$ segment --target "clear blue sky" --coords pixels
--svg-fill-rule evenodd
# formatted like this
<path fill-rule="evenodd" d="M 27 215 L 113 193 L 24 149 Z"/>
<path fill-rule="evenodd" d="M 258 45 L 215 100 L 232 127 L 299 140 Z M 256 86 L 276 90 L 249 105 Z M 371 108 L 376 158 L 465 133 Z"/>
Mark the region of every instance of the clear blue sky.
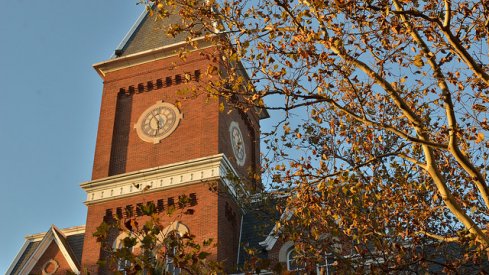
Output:
<path fill-rule="evenodd" d="M 108 59 L 113 51 L 142 11 L 136 4 L 137 0 L 32 1 L 22 0 L 0 0 L 0 210 L 0 274 L 4 273 L 23 244 L 25 235 L 47 231 L 52 223 L 61 228 L 85 224 L 86 208 L 83 202 L 86 196 L 78 184 L 90 180 L 102 87 L 102 81 L 92 68 L 92 64 Z"/>

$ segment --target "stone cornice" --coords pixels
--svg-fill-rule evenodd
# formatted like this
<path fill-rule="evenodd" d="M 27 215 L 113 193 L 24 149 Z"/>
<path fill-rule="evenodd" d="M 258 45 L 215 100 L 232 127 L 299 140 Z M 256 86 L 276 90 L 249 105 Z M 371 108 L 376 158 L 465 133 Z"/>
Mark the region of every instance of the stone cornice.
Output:
<path fill-rule="evenodd" d="M 225 184 L 233 197 L 238 197 L 238 192 L 245 192 L 241 185 L 237 185 L 234 179 L 238 179 L 238 175 L 224 154 L 216 155 L 168 165 L 113 176 L 82 183 L 81 186 L 87 194 L 87 198 L 85 202 L 87 205 L 110 200 L 120 198 L 141 194 L 142 191 L 148 193 L 201 182 L 213 180 L 219 180 Z"/>
<path fill-rule="evenodd" d="M 205 48 L 208 48 L 214 45 L 209 37 L 201 37 L 191 40 L 194 42 L 198 42 L 199 46 L 197 50 L 186 41 L 180 42 L 141 52 L 121 57 L 114 58 L 109 60 L 94 64 L 93 66 L 99 75 L 104 79 L 107 73 L 130 67 L 134 66 L 177 55 L 179 49 L 183 47 L 189 51 L 201 50 Z"/>

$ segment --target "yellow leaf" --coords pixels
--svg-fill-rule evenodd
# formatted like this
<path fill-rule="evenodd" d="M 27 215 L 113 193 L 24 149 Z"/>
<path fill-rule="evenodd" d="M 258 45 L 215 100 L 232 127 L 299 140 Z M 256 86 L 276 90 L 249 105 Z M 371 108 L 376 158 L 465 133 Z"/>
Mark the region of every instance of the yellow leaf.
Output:
<path fill-rule="evenodd" d="M 283 127 L 285 134 L 288 134 L 290 131 L 291 130 L 289 126 L 288 125 L 284 125 Z"/>
<path fill-rule="evenodd" d="M 414 58 L 413 64 L 418 67 L 420 67 L 424 66 L 424 63 L 422 59 L 421 55 L 416 55 Z"/>
<path fill-rule="evenodd" d="M 482 142 L 484 139 L 484 134 L 481 132 L 480 131 L 477 135 L 477 138 L 475 142 L 478 143 Z"/>

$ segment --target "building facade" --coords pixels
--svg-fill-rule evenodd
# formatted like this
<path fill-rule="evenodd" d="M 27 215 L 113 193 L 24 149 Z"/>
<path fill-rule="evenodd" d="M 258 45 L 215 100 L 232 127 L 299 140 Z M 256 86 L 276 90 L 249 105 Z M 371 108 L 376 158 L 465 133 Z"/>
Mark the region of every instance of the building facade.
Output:
<path fill-rule="evenodd" d="M 197 39 L 198 47 L 193 49 L 185 40 L 185 36 L 167 37 L 163 29 L 180 18 L 175 15 L 163 20 L 156 20 L 145 12 L 136 22 L 110 59 L 93 66 L 104 82 L 92 177 L 91 181 L 80 184 L 87 194 L 85 203 L 87 207 L 86 225 L 67 229 L 59 229 L 53 225 L 47 232 L 26 237 L 26 241 L 6 274 L 64 274 L 68 271 L 76 273 L 104 274 L 108 272 L 96 263 L 105 256 L 103 249 L 93 234 L 101 223 L 109 217 L 128 218 L 137 217 L 140 205 L 151 202 L 161 211 L 176 206 L 180 197 L 190 198 L 190 206 L 194 214 L 175 217 L 161 215 L 162 223 L 174 228 L 184 228 L 196 236 L 197 243 L 207 239 L 217 240 L 217 246 L 211 249 L 211 259 L 222 262 L 226 272 L 232 273 L 238 270 L 244 236 L 253 236 L 242 232 L 243 228 L 253 228 L 244 222 L 255 222 L 240 205 L 241 196 L 249 196 L 263 188 L 253 175 L 260 171 L 260 135 L 259 120 L 269 116 L 265 111 L 235 109 L 222 98 L 188 92 L 190 88 L 212 81 L 205 73 L 212 62 L 205 56 L 219 50 L 209 39 Z M 177 54 L 183 48 L 189 49 L 185 61 Z"/>

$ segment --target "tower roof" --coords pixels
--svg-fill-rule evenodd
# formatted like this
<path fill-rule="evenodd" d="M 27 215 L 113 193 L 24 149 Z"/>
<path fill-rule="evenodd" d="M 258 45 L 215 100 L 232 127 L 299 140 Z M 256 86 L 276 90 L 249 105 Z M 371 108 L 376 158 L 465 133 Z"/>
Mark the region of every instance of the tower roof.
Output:
<path fill-rule="evenodd" d="M 185 41 L 187 37 L 186 33 L 179 33 L 174 37 L 167 34 L 168 28 L 173 24 L 181 24 L 181 17 L 177 14 L 171 14 L 167 17 L 161 18 L 155 15 L 152 17 L 146 9 L 140 16 L 116 49 L 112 57 L 114 58 L 126 56 L 137 53 L 170 45 Z"/>

